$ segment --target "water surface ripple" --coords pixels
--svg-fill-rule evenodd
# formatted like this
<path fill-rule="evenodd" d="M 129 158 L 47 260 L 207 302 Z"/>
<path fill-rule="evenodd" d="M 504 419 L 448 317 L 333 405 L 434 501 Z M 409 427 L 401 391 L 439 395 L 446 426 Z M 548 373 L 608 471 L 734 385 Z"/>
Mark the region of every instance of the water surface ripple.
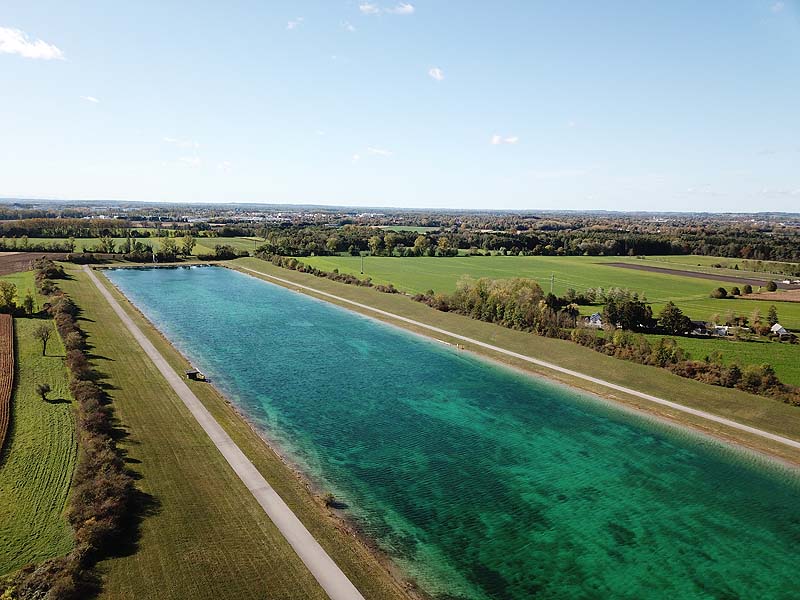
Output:
<path fill-rule="evenodd" d="M 800 598 L 797 563 L 800 540 L 800 488 L 795 474 L 711 440 L 634 415 L 569 389 L 522 375 L 347 311 L 225 268 L 110 270 L 107 276 L 258 426 L 310 474 L 347 503 L 364 530 L 431 594 L 442 599 L 613 598 Z"/>

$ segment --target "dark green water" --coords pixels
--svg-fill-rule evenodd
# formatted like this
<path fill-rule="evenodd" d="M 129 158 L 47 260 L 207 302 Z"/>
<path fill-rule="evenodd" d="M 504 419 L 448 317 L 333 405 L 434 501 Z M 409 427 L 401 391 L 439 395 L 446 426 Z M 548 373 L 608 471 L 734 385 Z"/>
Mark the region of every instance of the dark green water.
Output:
<path fill-rule="evenodd" d="M 800 542 L 800 488 L 796 475 L 713 441 L 633 415 L 573 391 L 515 373 L 322 302 L 220 267 L 109 271 L 109 278 L 260 427 L 310 474 L 347 503 L 362 527 L 432 594 L 444 598 L 799 598 L 798 549 Z"/>

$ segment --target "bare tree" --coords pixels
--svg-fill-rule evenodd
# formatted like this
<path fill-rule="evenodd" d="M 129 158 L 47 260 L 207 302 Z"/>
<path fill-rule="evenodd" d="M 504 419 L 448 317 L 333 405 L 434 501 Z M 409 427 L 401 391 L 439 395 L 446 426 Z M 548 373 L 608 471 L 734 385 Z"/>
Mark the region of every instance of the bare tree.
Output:
<path fill-rule="evenodd" d="M 47 344 L 51 336 L 52 330 L 50 326 L 44 324 L 39 326 L 34 330 L 33 334 L 35 339 L 41 341 L 42 345 L 42 356 L 46 355 L 46 350 Z"/>

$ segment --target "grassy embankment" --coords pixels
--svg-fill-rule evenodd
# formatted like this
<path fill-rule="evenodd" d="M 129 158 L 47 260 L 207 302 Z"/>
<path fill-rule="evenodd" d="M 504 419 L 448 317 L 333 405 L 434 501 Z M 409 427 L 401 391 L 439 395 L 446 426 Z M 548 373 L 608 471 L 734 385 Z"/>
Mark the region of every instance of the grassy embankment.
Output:
<path fill-rule="evenodd" d="M 66 369 L 63 362 L 64 350 L 51 321 L 19 318 L 14 322 L 17 371 L 16 383 L 12 401 L 12 422 L 5 448 L 0 458 L 0 574 L 11 572 L 24 565 L 67 553 L 72 548 L 72 534 L 64 515 L 64 511 L 76 456 L 75 419 L 70 399 Z M 42 356 L 40 342 L 34 339 L 32 331 L 43 323 L 53 328 L 46 356 Z M 52 389 L 47 403 L 35 392 L 38 383 L 48 383 Z M 32 284 L 32 277 L 28 274 L 3 278 Z"/>
<path fill-rule="evenodd" d="M 609 357 L 567 341 L 551 339 L 505 328 L 459 315 L 437 311 L 401 295 L 383 294 L 372 289 L 352 286 L 276 267 L 270 263 L 255 258 L 245 258 L 226 263 L 231 266 L 243 266 L 359 302 L 510 350 L 555 363 L 567 368 L 735 420 L 742 423 L 800 441 L 800 408 L 736 390 L 712 386 L 679 377 L 659 368 L 640 365 Z M 515 367 L 543 375 L 661 415 L 800 463 L 800 451 L 661 406 L 582 380 L 565 375 L 458 341 L 469 349 Z M 456 341 L 420 328 L 418 333 L 452 342 Z M 346 305 L 349 309 L 373 316 L 370 312 Z M 404 328 L 417 331 L 414 326 L 396 322 Z"/>
<path fill-rule="evenodd" d="M 138 546 L 100 564 L 105 581 L 104 598 L 212 599 L 231 598 L 325 598 L 324 593 L 299 559 L 184 406 L 82 271 L 70 266 L 69 273 L 75 278 L 60 285 L 84 310 L 82 324 L 94 349 L 96 365 L 109 382 L 116 416 L 124 426 L 127 434 L 119 443 L 138 479 L 137 486 L 155 499 L 151 514 L 143 518 Z M 367 598 L 402 598 L 401 590 L 367 550 L 342 531 L 294 475 L 209 384 L 189 382 L 194 392 L 301 520 Z M 178 372 L 187 367 L 185 360 L 114 290 L 134 319 Z"/>
<path fill-rule="evenodd" d="M 729 311 L 749 317 L 756 308 L 765 320 L 772 302 L 741 298 L 720 300 L 709 298 L 709 291 L 721 285 L 729 290 L 732 285 L 724 282 L 631 270 L 609 266 L 602 263 L 622 261 L 657 266 L 661 263 L 614 257 L 531 257 L 403 258 L 369 257 L 365 258 L 365 274 L 360 276 L 360 263 L 358 257 L 300 257 L 303 262 L 331 272 L 334 268 L 361 277 L 371 277 L 376 284 L 392 283 L 403 291 L 418 292 L 430 289 L 445 292 L 453 291 L 459 279 L 464 275 L 495 278 L 528 277 L 538 280 L 545 291 L 549 291 L 550 275 L 555 274 L 554 293 L 561 295 L 570 287 L 578 291 L 593 287 L 619 287 L 645 293 L 656 315 L 667 301 L 674 301 L 691 319 L 706 320 L 715 313 L 723 317 Z M 744 342 L 734 343 L 724 340 L 676 338 L 679 344 L 698 359 L 719 350 L 725 362 L 739 361 L 742 365 L 771 363 L 785 382 L 800 384 L 800 346 L 767 342 Z M 800 331 L 800 303 L 776 303 L 779 319 L 786 328 Z M 582 306 L 583 315 L 600 310 L 601 306 Z"/>

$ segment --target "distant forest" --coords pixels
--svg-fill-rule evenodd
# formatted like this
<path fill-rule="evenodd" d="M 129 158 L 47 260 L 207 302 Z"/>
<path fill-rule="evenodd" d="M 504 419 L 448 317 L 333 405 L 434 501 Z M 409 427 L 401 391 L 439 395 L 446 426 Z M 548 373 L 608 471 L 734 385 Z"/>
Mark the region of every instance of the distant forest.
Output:
<path fill-rule="evenodd" d="M 21 250 L 38 248 L 34 238 L 181 237 L 188 233 L 196 237 L 257 237 L 263 240 L 262 251 L 271 254 L 299 256 L 368 252 L 376 255 L 399 256 L 452 256 L 459 253 L 480 254 L 488 252 L 517 255 L 562 255 L 619 256 L 696 254 L 756 261 L 800 262 L 800 222 L 784 222 L 779 216 L 744 217 L 733 215 L 668 215 L 658 218 L 646 215 L 588 215 L 568 213 L 542 215 L 486 213 L 464 214 L 411 212 L 383 213 L 358 213 L 354 211 L 241 213 L 233 209 L 190 208 L 153 210 L 143 207 L 112 218 L 98 218 L 95 212 L 76 208 L 67 210 L 21 209 L 0 206 L 0 250 Z M 405 230 L 403 227 L 428 227 L 427 233 Z"/>

